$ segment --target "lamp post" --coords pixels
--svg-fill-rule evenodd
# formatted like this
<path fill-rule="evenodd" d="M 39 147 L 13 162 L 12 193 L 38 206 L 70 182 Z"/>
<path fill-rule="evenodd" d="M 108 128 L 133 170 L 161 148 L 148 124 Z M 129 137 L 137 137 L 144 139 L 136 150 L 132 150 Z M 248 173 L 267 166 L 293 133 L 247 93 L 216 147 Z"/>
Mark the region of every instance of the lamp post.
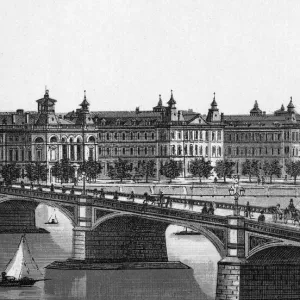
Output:
<path fill-rule="evenodd" d="M 229 194 L 232 196 L 234 196 L 235 205 L 234 216 L 238 216 L 240 215 L 239 211 L 238 202 L 240 196 L 244 196 L 245 192 L 245 188 L 239 186 L 238 182 L 235 182 L 229 189 Z"/>
<path fill-rule="evenodd" d="M 82 194 L 85 195 L 86 193 L 86 174 L 84 170 L 82 173 L 83 186 L 83 190 Z"/>

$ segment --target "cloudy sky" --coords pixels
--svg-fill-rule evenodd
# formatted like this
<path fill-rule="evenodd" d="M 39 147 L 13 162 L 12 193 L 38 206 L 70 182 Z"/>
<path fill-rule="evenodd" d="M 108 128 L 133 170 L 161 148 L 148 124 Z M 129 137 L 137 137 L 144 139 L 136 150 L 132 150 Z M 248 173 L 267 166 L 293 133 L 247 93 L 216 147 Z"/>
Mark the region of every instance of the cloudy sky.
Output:
<path fill-rule="evenodd" d="M 43 96 L 46 84 L 50 91 L 50 96 L 58 100 L 57 111 L 62 112 L 76 109 L 83 98 L 83 90 L 87 89 L 87 96 L 93 110 L 134 110 L 137 105 L 142 109 L 151 109 L 158 102 L 158 95 L 162 94 L 163 101 L 168 101 L 172 88 L 178 109 L 192 108 L 206 114 L 214 92 L 221 111 L 225 113 L 247 113 L 252 108 L 254 100 L 258 100 L 261 109 L 270 112 L 289 102 L 289 97 L 293 96 L 294 102 L 300 113 L 300 0 L 265 1 L 253 0 L 151 0 L 78 1 L 72 0 L 10 0 L 0 2 L 0 35 L 2 39 L 0 49 L 0 84 L 1 110 L 14 110 L 20 108 L 27 110 L 36 110 L 35 100 Z"/>

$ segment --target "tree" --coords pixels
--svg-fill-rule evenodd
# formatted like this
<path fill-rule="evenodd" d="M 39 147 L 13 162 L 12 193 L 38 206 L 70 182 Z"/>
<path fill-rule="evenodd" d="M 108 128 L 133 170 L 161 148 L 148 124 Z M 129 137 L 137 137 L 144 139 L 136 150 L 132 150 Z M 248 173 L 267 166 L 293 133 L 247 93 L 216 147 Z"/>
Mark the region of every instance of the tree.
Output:
<path fill-rule="evenodd" d="M 82 164 L 81 162 L 78 171 L 79 175 L 82 174 L 83 170 L 85 172 L 88 179 L 88 182 L 91 182 L 92 179 L 96 180 L 98 174 L 100 174 L 102 169 L 101 165 L 99 162 L 92 160 L 94 159 L 90 159 Z"/>
<path fill-rule="evenodd" d="M 297 175 L 298 177 L 300 174 L 300 161 L 292 162 L 294 161 L 288 161 L 285 163 L 286 169 L 286 173 L 294 178 L 294 184 L 296 184 Z"/>
<path fill-rule="evenodd" d="M 226 182 L 226 177 L 231 178 L 234 171 L 233 169 L 235 165 L 235 162 L 228 160 L 224 159 L 226 160 L 220 160 L 216 161 L 216 165 L 214 169 L 216 173 L 219 178 L 222 177 L 224 178 L 224 182 Z"/>
<path fill-rule="evenodd" d="M 74 179 L 75 175 L 75 167 L 71 165 L 69 159 L 63 159 L 59 162 L 56 162 L 54 166 L 52 168 L 52 175 L 60 179 L 61 183 L 70 181 L 68 180 L 70 179 Z"/>
<path fill-rule="evenodd" d="M 170 179 L 170 184 L 172 181 L 172 180 L 179 176 L 182 170 L 182 166 L 181 162 L 179 162 L 172 160 L 168 160 L 170 161 L 166 161 L 164 165 L 163 163 L 160 171 L 161 174 Z"/>
<path fill-rule="evenodd" d="M 3 166 L 1 172 L 1 174 L 4 179 L 5 184 L 7 185 L 11 185 L 13 181 L 18 180 L 16 179 L 20 178 L 21 172 L 19 167 L 14 163 L 10 164 L 8 164 Z"/>
<path fill-rule="evenodd" d="M 131 175 L 132 167 L 128 161 L 127 160 L 123 160 L 119 158 L 114 164 L 114 166 L 110 166 L 108 170 L 108 176 L 113 179 L 120 179 L 120 182 L 127 178 L 131 178 L 132 174 Z"/>
<path fill-rule="evenodd" d="M 199 177 L 199 181 L 201 182 L 201 178 L 203 177 L 207 178 L 211 176 L 212 174 L 213 167 L 211 165 L 211 161 L 205 161 L 205 159 L 203 158 L 199 159 L 198 157 L 190 162 L 190 171 L 193 176 L 195 176 Z"/>
<path fill-rule="evenodd" d="M 146 161 L 142 160 L 144 161 L 139 161 L 138 165 L 135 169 L 136 175 L 139 177 L 145 177 L 145 181 L 148 183 L 149 176 L 150 177 L 154 177 L 156 172 L 156 164 L 154 160 L 150 160 Z"/>
<path fill-rule="evenodd" d="M 249 182 L 251 182 L 251 177 L 254 176 L 258 176 L 259 174 L 259 161 L 257 160 L 252 160 L 246 159 L 246 161 L 242 163 L 242 175 L 248 175 L 249 177 Z"/>
<path fill-rule="evenodd" d="M 282 172 L 282 167 L 279 162 L 279 161 L 275 159 L 270 162 L 269 161 L 265 161 L 263 165 L 263 170 L 265 175 L 270 177 L 270 183 L 272 183 L 272 179 L 273 175 L 280 177 Z"/>
<path fill-rule="evenodd" d="M 39 183 L 40 179 L 41 181 L 45 181 L 47 180 L 47 176 L 48 170 L 47 165 L 39 162 L 33 162 L 35 163 L 26 164 L 25 167 L 26 173 L 26 177 L 31 181 L 36 181 Z"/>

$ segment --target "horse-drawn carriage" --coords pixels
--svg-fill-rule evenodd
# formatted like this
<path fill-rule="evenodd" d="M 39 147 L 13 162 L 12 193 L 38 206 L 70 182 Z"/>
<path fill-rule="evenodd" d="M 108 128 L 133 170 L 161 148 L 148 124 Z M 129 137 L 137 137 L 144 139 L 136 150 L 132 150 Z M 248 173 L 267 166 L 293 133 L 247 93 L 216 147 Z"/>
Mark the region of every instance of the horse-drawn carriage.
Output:
<path fill-rule="evenodd" d="M 269 209 L 272 214 L 272 218 L 273 222 L 282 222 L 285 224 L 287 224 L 290 219 L 292 221 L 294 225 L 295 225 L 297 221 L 300 226 L 300 210 L 296 209 L 294 206 L 290 206 L 290 205 L 284 209 L 281 209 L 279 204 L 276 205 L 278 206 L 269 208 Z"/>

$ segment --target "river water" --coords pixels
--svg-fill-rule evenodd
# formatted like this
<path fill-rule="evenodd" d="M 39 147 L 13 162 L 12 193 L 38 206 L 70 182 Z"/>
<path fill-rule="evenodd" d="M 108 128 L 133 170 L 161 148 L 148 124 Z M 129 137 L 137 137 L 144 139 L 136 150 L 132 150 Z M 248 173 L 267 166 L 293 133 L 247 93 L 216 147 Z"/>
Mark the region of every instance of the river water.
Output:
<path fill-rule="evenodd" d="M 57 217 L 60 225 L 48 225 L 44 224 L 49 216 L 50 209 L 41 204 L 36 210 L 37 226 L 46 228 L 51 234 L 26 234 L 31 252 L 45 277 L 51 279 L 44 282 L 38 282 L 32 287 L 8 288 L 0 287 L 0 299 L 11 299 L 15 300 L 22 299 L 60 300 L 69 299 L 89 299 L 133 300 L 137 299 L 150 300 L 166 299 L 199 300 L 214 299 L 215 295 L 217 271 L 217 262 L 221 259 L 214 246 L 204 237 L 200 235 L 188 236 L 173 235 L 182 228 L 175 226 L 169 226 L 166 232 L 168 256 L 170 261 L 180 261 L 192 268 L 186 270 L 125 270 L 120 271 L 110 270 L 78 271 L 48 270 L 43 268 L 55 260 L 62 260 L 70 257 L 72 248 L 72 227 L 68 219 L 57 210 Z M 0 270 L 3 270 L 8 262 L 12 257 L 18 246 L 20 239 L 20 234 L 0 234 Z"/>

